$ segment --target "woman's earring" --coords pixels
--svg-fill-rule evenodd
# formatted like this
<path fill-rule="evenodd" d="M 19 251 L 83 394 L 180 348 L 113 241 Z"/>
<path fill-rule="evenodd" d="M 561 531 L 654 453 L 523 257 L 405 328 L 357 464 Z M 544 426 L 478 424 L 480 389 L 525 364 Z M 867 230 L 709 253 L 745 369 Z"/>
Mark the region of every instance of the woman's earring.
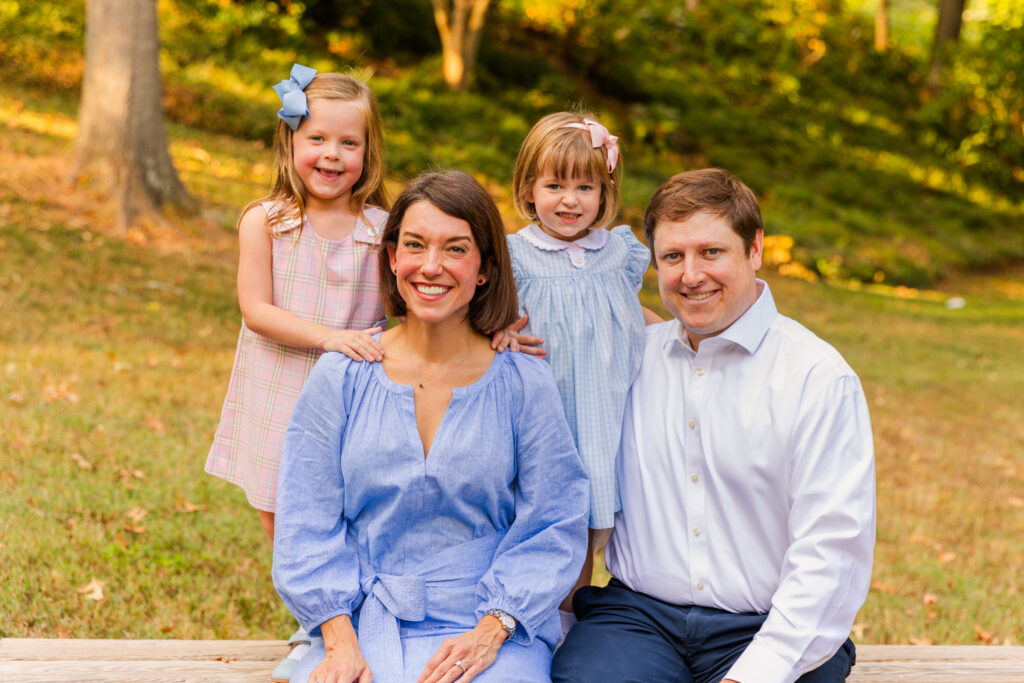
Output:
<path fill-rule="evenodd" d="M 481 286 L 486 282 L 486 278 L 482 277 L 484 276 L 479 276 L 477 280 L 477 286 Z"/>

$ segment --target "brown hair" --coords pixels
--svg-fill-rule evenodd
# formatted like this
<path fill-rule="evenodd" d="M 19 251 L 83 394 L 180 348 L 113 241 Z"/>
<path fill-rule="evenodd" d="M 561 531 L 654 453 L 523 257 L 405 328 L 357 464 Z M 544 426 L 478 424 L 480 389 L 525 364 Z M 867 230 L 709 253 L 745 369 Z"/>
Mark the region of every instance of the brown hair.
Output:
<path fill-rule="evenodd" d="M 403 218 L 411 205 L 425 200 L 449 216 L 468 222 L 481 258 L 481 273 L 487 276 L 487 282 L 477 287 L 469 306 L 468 320 L 475 331 L 490 334 L 511 324 L 518 318 L 518 300 L 503 221 L 494 200 L 475 179 L 460 170 L 423 173 L 409 183 L 396 200 L 383 230 L 379 252 L 380 294 L 389 317 L 406 315 L 406 303 L 399 293 L 396 277 L 391 269 L 389 250 L 396 250 Z"/>
<path fill-rule="evenodd" d="M 757 199 L 753 191 L 734 175 L 722 169 L 709 168 L 676 174 L 664 182 L 655 193 L 645 211 L 643 221 L 645 236 L 653 251 L 655 228 L 660 221 L 683 221 L 698 213 L 708 213 L 725 219 L 741 238 L 748 256 L 758 230 L 763 230 L 762 219 Z"/>
<path fill-rule="evenodd" d="M 385 168 L 382 123 L 376 98 L 370 88 L 362 81 L 346 74 L 328 72 L 317 74 L 305 89 L 308 104 L 321 100 L 338 100 L 356 103 L 363 110 L 366 140 L 362 174 L 351 190 L 351 210 L 360 214 L 365 204 L 371 204 L 386 210 L 390 205 L 383 182 Z M 274 141 L 274 177 L 271 193 L 265 198 L 253 202 L 245 210 L 262 201 L 276 200 L 294 203 L 296 212 L 286 211 L 268 219 L 271 232 L 276 235 L 288 231 L 288 225 L 282 222 L 298 213 L 300 227 L 304 221 L 308 191 L 295 171 L 293 161 L 293 131 L 284 120 L 279 119 L 275 130 Z"/>
<path fill-rule="evenodd" d="M 566 124 L 576 123 L 583 124 L 585 119 L 596 120 L 590 113 L 557 112 L 547 115 L 538 121 L 525 138 L 516 160 L 513 179 L 513 197 L 515 206 L 520 215 L 534 221 L 539 220 L 534 204 L 529 200 L 536 179 L 546 172 L 552 172 L 560 181 L 577 177 L 591 177 L 601 184 L 601 200 L 599 212 L 590 228 L 604 228 L 614 220 L 618 212 L 619 198 L 618 182 L 621 178 L 621 155 L 615 170 L 610 174 L 607 169 L 607 150 L 603 147 L 593 148 L 589 131 L 576 128 L 565 128 Z"/>

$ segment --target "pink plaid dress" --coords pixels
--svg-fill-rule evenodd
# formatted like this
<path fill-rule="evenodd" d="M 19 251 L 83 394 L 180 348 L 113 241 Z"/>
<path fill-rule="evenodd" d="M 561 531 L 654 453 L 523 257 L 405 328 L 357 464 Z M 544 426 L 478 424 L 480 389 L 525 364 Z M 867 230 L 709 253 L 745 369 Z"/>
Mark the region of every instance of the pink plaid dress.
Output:
<path fill-rule="evenodd" d="M 276 489 L 284 436 L 295 402 L 321 350 L 283 346 L 252 331 L 242 323 L 235 360 L 219 425 L 205 465 L 205 471 L 242 487 L 250 504 L 259 510 L 275 511 Z M 360 219 L 350 236 L 338 242 L 320 238 L 307 220 L 298 235 L 290 229 L 299 224 L 296 216 L 273 235 L 273 303 L 299 316 L 336 329 L 366 329 L 384 317 L 378 289 L 377 247 L 387 212 L 367 205 L 364 210 L 366 220 Z M 269 217 L 291 208 L 284 204 L 262 203 Z"/>

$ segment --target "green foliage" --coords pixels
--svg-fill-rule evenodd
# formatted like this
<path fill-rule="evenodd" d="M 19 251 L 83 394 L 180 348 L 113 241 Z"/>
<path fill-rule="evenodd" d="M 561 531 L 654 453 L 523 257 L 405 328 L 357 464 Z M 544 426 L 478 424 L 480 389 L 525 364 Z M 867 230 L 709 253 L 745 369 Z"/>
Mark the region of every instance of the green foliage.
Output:
<path fill-rule="evenodd" d="M 515 153 L 531 123 L 549 110 L 592 109 L 621 137 L 625 170 L 623 219 L 636 222 L 648 197 L 667 175 L 689 168 L 718 164 L 738 174 L 762 196 L 767 230 L 796 238 L 795 258 L 818 274 L 925 285 L 941 279 L 951 268 L 978 267 L 1024 258 L 1020 224 L 1024 211 L 1024 52 L 1024 7 L 1013 0 L 978 0 L 969 4 L 963 35 L 944 74 L 942 87 L 932 92 L 923 84 L 935 15 L 934 2 L 907 0 L 892 5 L 892 49 L 880 54 L 873 49 L 873 0 L 735 0 L 703 3 L 691 14 L 676 0 L 492 0 L 479 56 L 475 93 L 451 94 L 441 84 L 437 37 L 427 0 L 332 2 L 328 0 L 159 0 L 165 105 L 172 122 L 269 144 L 279 103 L 270 88 L 296 60 L 322 70 L 356 69 L 378 93 L 385 118 L 391 167 L 403 178 L 430 167 L 459 166 L 477 174 L 501 195 L 507 188 Z M 69 92 L 80 84 L 84 2 L 40 3 L 0 0 L 0 76 L 17 83 Z"/>

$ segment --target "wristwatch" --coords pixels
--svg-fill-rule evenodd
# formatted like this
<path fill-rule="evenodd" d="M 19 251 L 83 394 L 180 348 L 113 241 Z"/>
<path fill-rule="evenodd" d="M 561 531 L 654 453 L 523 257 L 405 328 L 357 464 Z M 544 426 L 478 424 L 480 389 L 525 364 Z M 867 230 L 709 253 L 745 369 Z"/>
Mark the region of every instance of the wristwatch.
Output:
<path fill-rule="evenodd" d="M 516 629 L 517 622 L 514 617 L 499 609 L 490 609 L 485 612 L 486 615 L 491 615 L 498 619 L 502 627 L 505 631 L 509 639 L 511 639 Z"/>

